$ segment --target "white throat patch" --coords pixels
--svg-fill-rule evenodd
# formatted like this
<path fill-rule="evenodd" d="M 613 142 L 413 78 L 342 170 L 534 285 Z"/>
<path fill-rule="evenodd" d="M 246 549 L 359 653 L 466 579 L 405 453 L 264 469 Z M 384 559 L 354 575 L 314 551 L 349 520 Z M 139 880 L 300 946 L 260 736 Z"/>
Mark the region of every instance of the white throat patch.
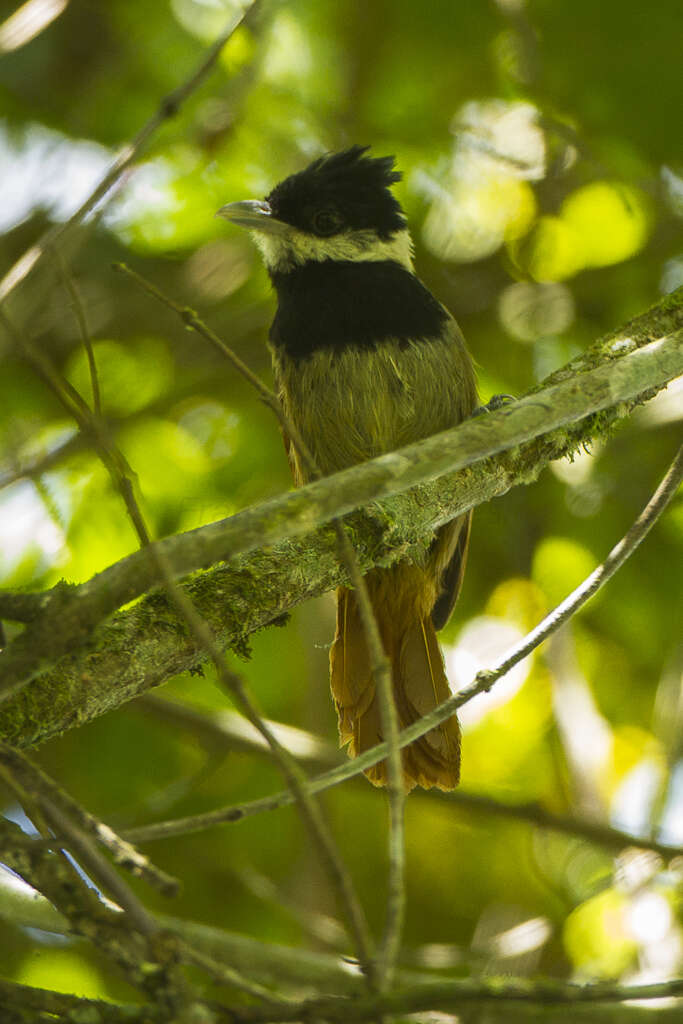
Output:
<path fill-rule="evenodd" d="M 373 230 L 361 230 L 349 232 L 326 238 L 319 238 L 303 232 L 293 227 L 288 227 L 287 232 L 278 235 L 256 230 L 251 232 L 252 237 L 262 254 L 267 269 L 272 272 L 286 272 L 309 261 L 321 262 L 326 260 L 360 262 L 367 261 L 394 261 L 413 272 L 413 246 L 409 231 L 405 229 L 398 231 L 386 240 L 380 240 Z"/>

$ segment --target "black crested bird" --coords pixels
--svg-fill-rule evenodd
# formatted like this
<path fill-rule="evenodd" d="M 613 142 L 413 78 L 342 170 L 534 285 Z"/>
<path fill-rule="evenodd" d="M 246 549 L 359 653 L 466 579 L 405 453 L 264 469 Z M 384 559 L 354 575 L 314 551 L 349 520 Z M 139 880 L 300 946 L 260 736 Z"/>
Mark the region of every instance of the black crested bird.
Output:
<path fill-rule="evenodd" d="M 233 202 L 218 211 L 229 220 L 252 231 L 279 299 L 269 336 L 277 388 L 288 418 L 298 429 L 322 474 L 330 474 L 451 427 L 471 415 L 478 403 L 472 363 L 455 320 L 422 284 L 413 271 L 412 244 L 403 212 L 390 187 L 401 178 L 391 157 L 370 158 L 366 147 L 354 146 L 344 151 L 322 157 L 276 186 L 264 201 Z M 465 568 L 471 519 L 469 512 L 441 526 L 422 565 L 404 560 L 387 569 L 374 569 L 365 577 L 384 647 L 391 662 L 395 703 L 402 728 L 414 722 L 451 694 L 435 632 L 447 623 L 457 598 Z M 330 655 L 331 690 L 338 713 L 341 742 L 353 757 L 382 740 L 379 708 L 363 628 L 353 590 L 341 586 L 337 592 L 337 628 Z M 460 729 L 456 715 L 402 750 L 405 787 L 453 789 L 460 778 Z M 285 440 L 296 486 L 307 483 L 307 474 L 292 445 Z M 384 761 L 365 772 L 375 785 L 386 784 L 386 765 Z"/>

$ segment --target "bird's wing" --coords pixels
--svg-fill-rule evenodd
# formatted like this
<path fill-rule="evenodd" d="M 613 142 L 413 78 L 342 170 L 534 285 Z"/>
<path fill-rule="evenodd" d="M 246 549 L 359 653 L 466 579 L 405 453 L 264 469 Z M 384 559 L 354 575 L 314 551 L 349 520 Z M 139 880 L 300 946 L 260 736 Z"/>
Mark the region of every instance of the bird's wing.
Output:
<path fill-rule="evenodd" d="M 442 527 L 434 542 L 435 546 L 442 542 L 441 533 L 459 527 L 458 535 L 454 551 L 441 576 L 441 588 L 431 613 L 432 621 L 436 630 L 442 629 L 449 620 L 460 592 L 466 564 L 471 528 L 472 512 L 470 511 L 459 520 L 449 523 Z"/>

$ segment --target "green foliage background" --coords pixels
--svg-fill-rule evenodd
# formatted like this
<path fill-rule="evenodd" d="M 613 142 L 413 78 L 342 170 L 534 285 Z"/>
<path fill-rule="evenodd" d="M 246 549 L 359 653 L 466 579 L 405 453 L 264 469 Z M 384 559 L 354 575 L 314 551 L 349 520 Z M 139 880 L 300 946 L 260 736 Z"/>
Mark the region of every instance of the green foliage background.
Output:
<path fill-rule="evenodd" d="M 257 398 L 220 357 L 110 266 L 123 259 L 204 318 L 267 381 L 271 370 L 264 342 L 274 302 L 249 238 L 213 216 L 223 202 L 264 195 L 275 182 L 322 151 L 370 142 L 376 154 L 394 153 L 405 178 L 398 189 L 413 228 L 419 274 L 458 319 L 478 364 L 481 393 L 519 393 L 683 280 L 680 7 L 677 2 L 506 0 L 485 3 L 292 0 L 262 4 L 260 16 L 235 33 L 212 76 L 161 129 L 113 198 L 87 224 L 69 258 L 93 337 L 104 411 L 139 481 L 140 502 L 156 537 L 208 523 L 291 486 L 277 426 Z M 677 504 L 614 581 L 489 707 L 466 714 L 462 789 L 511 805 L 532 801 L 683 844 L 680 576 L 683 508 Z M 681 863 L 625 850 L 619 854 L 426 793 L 407 801 L 408 909 L 403 963 L 477 972 L 655 980 L 681 971 Z M 53 23 L 0 60 L 1 275 L 41 234 L 76 208 L 113 156 L 192 70 L 233 11 L 227 0 L 72 2 Z M 674 454 L 682 413 L 674 390 L 639 412 L 607 444 L 477 511 L 466 587 L 444 641 L 454 684 L 538 619 L 602 559 L 639 512 Z M 0 586 L 34 589 L 87 578 L 135 548 L 135 536 L 106 472 L 6 336 L 0 338 L 0 472 L 6 479 L 74 439 L 50 467 L 0 491 Z M 277 774 L 262 758 L 207 749 L 198 736 L 131 704 L 40 749 L 39 761 L 92 811 L 119 828 L 248 799 L 281 787 Z M 149 848 L 154 859 L 185 882 L 172 908 L 145 892 L 152 906 L 267 940 L 324 948 L 320 916 L 338 913 L 295 811 L 289 809 Z M 250 661 L 238 666 L 265 715 L 337 741 L 327 686 L 327 646 L 333 630 L 332 602 L 327 597 L 297 610 L 288 624 L 255 637 Z M 386 805 L 382 794 L 361 781 L 325 796 L 324 805 L 376 932 L 384 919 Z M 120 995 L 126 990 L 84 947 L 1 925 L 0 946 L 6 977 L 85 994 Z M 13 296 L 12 314 L 89 401 L 89 376 L 75 316 L 56 262 Z M 168 682 L 169 694 L 209 713 L 227 704 L 208 671 Z"/>

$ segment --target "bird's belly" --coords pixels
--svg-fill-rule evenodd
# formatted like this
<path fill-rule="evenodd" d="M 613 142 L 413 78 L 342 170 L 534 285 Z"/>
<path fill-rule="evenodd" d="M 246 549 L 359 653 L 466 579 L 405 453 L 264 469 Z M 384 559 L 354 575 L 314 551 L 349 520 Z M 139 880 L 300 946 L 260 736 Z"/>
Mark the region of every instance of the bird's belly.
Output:
<path fill-rule="evenodd" d="M 405 445 L 455 425 L 470 413 L 476 401 L 473 375 L 469 358 L 454 338 L 407 343 L 386 341 L 373 350 L 350 348 L 340 351 L 325 349 L 296 364 L 274 357 L 275 370 L 281 398 L 286 412 L 298 429 L 309 448 L 320 471 L 326 475 Z M 289 451 L 297 484 L 305 482 L 307 477 L 294 452 Z"/>

